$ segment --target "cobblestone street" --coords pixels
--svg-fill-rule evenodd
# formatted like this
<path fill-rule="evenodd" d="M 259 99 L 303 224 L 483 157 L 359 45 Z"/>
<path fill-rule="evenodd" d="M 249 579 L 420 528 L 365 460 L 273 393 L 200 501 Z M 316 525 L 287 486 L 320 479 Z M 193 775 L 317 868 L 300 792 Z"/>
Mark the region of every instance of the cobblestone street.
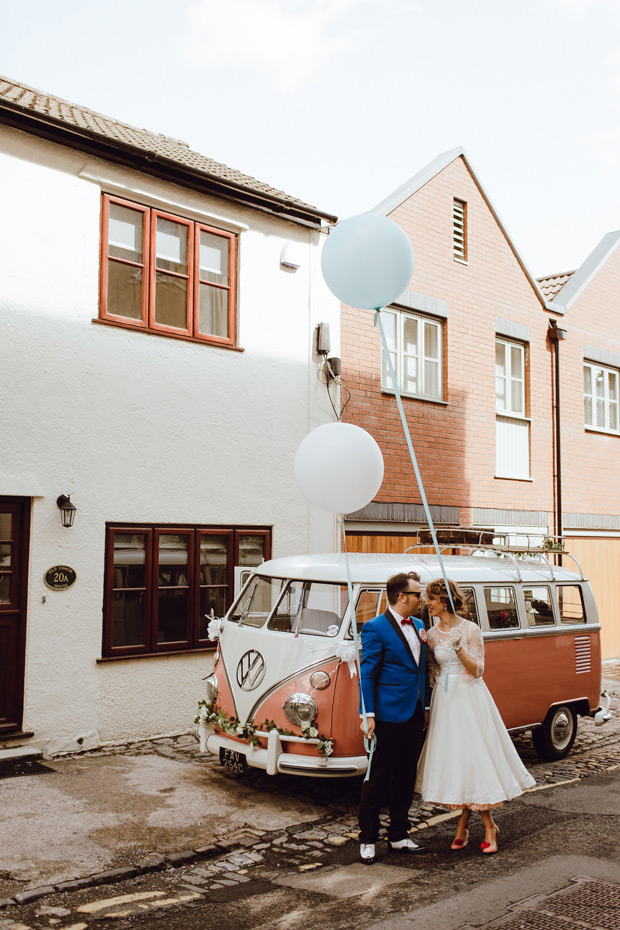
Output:
<path fill-rule="evenodd" d="M 341 874 L 356 882 L 368 880 L 368 869 L 357 862 L 357 807 L 362 780 L 326 780 L 281 776 L 273 777 L 253 768 L 240 778 L 227 771 L 210 753 L 201 753 L 194 733 L 111 747 L 74 756 L 76 760 L 109 756 L 159 756 L 183 766 L 200 767 L 238 799 L 238 803 L 252 813 L 243 821 L 221 831 L 209 844 L 165 853 L 154 850 L 122 867 L 95 874 L 81 874 L 76 867 L 74 880 L 36 887 L 32 884 L 0 901 L 0 930 L 61 926 L 63 916 L 70 914 L 73 906 L 85 909 L 86 920 L 144 914 L 151 907 L 208 901 L 225 909 L 238 906 L 249 896 L 282 886 L 296 889 L 302 896 L 313 889 L 313 882 L 336 882 Z M 580 718 L 576 742 L 568 758 L 552 763 L 541 760 L 534 751 L 529 734 L 515 736 L 515 745 L 537 784 L 528 795 L 574 785 L 598 774 L 612 775 L 620 765 L 620 662 L 605 663 L 604 682 L 612 698 L 612 721 L 598 728 L 591 719 Z M 456 813 L 415 800 L 410 812 L 412 835 L 428 833 L 441 853 L 424 858 L 424 878 L 430 894 L 438 870 L 443 871 L 450 859 L 442 853 Z M 280 800 L 301 798 L 319 810 L 318 819 L 291 824 L 285 829 L 265 830 L 264 813 L 276 797 Z M 419 874 L 420 862 L 397 856 L 386 859 L 379 844 L 377 865 L 372 867 L 372 875 L 387 884 L 405 881 L 411 869 Z M 515 839 L 522 832 L 514 801 L 501 816 Z M 470 867 L 468 881 L 490 867 L 479 857 Z M 86 928 L 88 923 L 74 923 L 66 926 Z"/>

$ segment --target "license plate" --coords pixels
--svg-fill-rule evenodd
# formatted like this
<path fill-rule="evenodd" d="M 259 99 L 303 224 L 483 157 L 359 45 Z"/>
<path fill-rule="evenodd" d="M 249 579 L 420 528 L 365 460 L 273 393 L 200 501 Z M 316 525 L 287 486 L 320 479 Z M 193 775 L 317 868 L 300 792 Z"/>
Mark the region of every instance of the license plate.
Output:
<path fill-rule="evenodd" d="M 242 774 L 246 771 L 247 765 L 246 756 L 240 752 L 224 747 L 220 747 L 219 754 L 220 764 L 237 774 Z"/>

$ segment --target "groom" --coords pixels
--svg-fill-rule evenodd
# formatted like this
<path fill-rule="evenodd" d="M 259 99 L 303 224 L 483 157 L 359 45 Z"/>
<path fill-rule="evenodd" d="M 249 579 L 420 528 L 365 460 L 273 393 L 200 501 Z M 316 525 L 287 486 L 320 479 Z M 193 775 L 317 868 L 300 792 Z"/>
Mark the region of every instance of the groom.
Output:
<path fill-rule="evenodd" d="M 385 613 L 365 623 L 362 629 L 361 678 L 360 685 L 363 699 L 361 713 L 366 712 L 368 737 L 376 736 L 376 746 L 372 760 L 369 780 L 363 784 L 359 813 L 361 862 L 372 864 L 375 859 L 375 846 L 379 832 L 381 807 L 389 808 L 388 849 L 411 854 L 427 852 L 427 848 L 416 844 L 407 836 L 409 826 L 408 813 L 413 797 L 417 764 L 425 736 L 426 716 L 430 696 L 426 679 L 426 636 L 423 622 L 415 617 L 421 606 L 420 578 L 416 572 L 396 574 L 386 582 L 388 605 Z M 364 731 L 364 717 L 360 728 Z"/>

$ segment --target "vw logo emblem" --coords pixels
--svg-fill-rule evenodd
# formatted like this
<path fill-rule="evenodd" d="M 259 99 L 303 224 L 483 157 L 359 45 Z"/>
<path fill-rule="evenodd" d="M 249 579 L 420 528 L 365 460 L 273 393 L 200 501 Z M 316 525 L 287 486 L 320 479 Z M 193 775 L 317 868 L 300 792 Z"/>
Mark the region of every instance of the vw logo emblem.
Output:
<path fill-rule="evenodd" d="M 264 659 L 260 653 L 251 649 L 243 655 L 240 660 L 237 667 L 236 674 L 237 681 L 242 690 L 249 691 L 253 690 L 261 684 L 265 674 L 265 663 Z"/>

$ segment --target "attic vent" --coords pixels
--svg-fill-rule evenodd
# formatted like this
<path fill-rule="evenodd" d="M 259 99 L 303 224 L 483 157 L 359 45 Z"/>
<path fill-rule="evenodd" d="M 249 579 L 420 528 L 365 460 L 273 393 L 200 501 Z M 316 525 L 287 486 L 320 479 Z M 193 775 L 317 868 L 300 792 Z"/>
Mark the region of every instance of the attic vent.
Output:
<path fill-rule="evenodd" d="M 591 645 L 589 636 L 575 636 L 575 651 L 576 673 L 590 672 L 591 668 Z"/>
<path fill-rule="evenodd" d="M 454 198 L 453 205 L 453 255 L 455 261 L 467 262 L 467 205 L 464 201 Z"/>

